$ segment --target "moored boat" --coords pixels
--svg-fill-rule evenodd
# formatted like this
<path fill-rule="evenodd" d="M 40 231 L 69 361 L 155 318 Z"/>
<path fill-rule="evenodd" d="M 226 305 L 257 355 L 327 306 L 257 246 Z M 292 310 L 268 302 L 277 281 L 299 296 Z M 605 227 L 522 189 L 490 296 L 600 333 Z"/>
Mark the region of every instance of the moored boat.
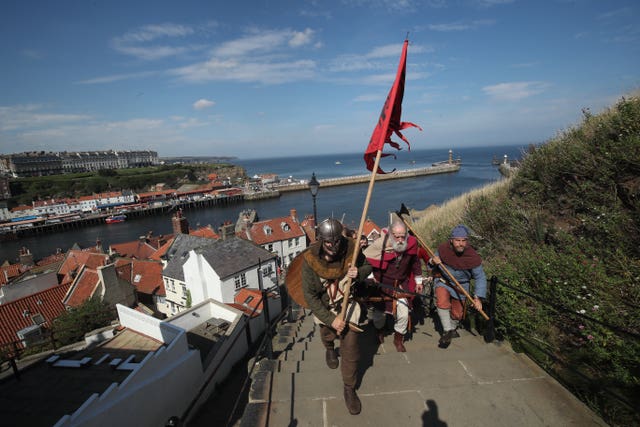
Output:
<path fill-rule="evenodd" d="M 108 224 L 124 222 L 126 219 L 126 215 L 120 214 L 118 215 L 112 215 L 106 218 L 105 221 Z"/>

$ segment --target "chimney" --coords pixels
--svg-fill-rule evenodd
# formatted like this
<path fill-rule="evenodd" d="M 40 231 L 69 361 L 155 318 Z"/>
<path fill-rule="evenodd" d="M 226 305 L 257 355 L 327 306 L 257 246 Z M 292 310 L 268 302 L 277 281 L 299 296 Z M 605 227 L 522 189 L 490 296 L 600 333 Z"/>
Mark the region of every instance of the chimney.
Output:
<path fill-rule="evenodd" d="M 231 223 L 226 223 L 219 227 L 219 234 L 222 240 L 225 240 L 233 236 L 235 232 L 235 226 Z"/>
<path fill-rule="evenodd" d="M 182 211 L 180 208 L 172 218 L 172 225 L 173 233 L 177 235 L 178 234 L 189 234 L 189 225 L 187 219 L 182 215 Z"/>
<path fill-rule="evenodd" d="M 298 222 L 297 215 L 297 210 L 294 208 L 293 207 L 290 211 L 290 215 L 293 221 L 297 223 Z"/>
<path fill-rule="evenodd" d="M 29 249 L 25 247 L 22 247 L 19 251 L 19 260 L 21 265 L 30 266 L 34 266 L 35 264 L 33 258 L 33 256 Z"/>

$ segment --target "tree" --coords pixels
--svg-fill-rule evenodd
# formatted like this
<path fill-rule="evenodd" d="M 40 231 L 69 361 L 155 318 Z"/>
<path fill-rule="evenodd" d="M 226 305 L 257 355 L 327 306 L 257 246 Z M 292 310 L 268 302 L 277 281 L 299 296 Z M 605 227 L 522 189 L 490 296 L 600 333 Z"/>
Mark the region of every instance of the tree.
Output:
<path fill-rule="evenodd" d="M 89 299 L 79 306 L 71 309 L 56 319 L 53 324 L 53 330 L 54 336 L 60 345 L 64 345 L 83 340 L 86 333 L 101 327 L 108 326 L 116 317 L 113 308 L 106 303 L 101 301 L 99 297 L 94 297 Z"/>

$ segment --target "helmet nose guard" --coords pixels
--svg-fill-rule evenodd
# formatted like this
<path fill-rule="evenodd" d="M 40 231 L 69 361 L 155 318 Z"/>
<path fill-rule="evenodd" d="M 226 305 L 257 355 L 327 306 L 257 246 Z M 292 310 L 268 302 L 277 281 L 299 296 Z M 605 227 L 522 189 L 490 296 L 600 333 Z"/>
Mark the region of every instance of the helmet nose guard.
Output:
<path fill-rule="evenodd" d="M 331 218 L 322 221 L 318 226 L 317 232 L 319 240 L 332 244 L 338 243 L 342 238 L 343 226 L 338 220 Z"/>

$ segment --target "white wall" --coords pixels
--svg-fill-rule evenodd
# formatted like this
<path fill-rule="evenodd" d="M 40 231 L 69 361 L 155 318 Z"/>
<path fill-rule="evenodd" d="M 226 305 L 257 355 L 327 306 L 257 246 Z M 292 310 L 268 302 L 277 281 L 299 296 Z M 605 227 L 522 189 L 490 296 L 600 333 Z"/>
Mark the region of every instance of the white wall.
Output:
<path fill-rule="evenodd" d="M 194 251 L 190 251 L 189 256 L 183 266 L 183 271 L 186 283 L 192 298 L 192 305 L 200 303 L 208 299 L 213 299 L 217 301 L 223 301 L 221 285 L 220 279 L 218 275 L 200 253 L 199 255 Z"/>
<path fill-rule="evenodd" d="M 246 354 L 248 347 L 242 327 L 245 317 L 241 312 L 218 302 L 208 300 L 164 322 L 120 305 L 117 306 L 121 325 L 164 342 L 166 346 L 148 354 L 121 384 L 114 383 L 102 394 L 94 394 L 73 414 L 62 417 L 55 426 L 100 426 L 109 425 L 162 427 L 171 416 L 182 417 L 194 400 L 198 400 L 189 414 L 194 415 L 201 404 L 207 400 L 217 384 L 225 378 L 236 363 Z M 221 318 L 231 323 L 226 332 L 226 337 L 218 351 L 212 355 L 205 372 L 201 363 L 199 350 L 189 349 L 185 332 L 210 317 Z"/>

